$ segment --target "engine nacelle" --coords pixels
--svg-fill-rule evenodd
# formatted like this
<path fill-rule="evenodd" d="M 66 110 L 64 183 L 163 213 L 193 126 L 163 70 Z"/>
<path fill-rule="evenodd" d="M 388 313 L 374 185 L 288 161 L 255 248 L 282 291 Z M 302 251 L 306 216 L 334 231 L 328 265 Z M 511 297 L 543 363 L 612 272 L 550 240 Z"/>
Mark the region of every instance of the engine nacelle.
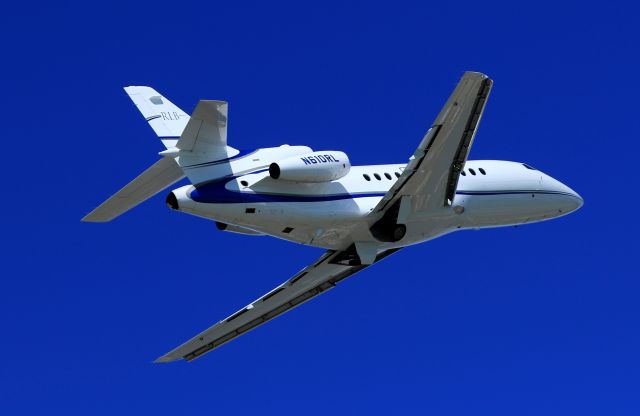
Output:
<path fill-rule="evenodd" d="M 348 157 L 344 152 L 336 151 L 316 151 L 287 158 L 271 164 L 269 170 L 270 178 L 288 181 L 301 182 L 311 182 L 315 183 L 332 181 L 343 177 L 348 174 L 351 166 Z"/>

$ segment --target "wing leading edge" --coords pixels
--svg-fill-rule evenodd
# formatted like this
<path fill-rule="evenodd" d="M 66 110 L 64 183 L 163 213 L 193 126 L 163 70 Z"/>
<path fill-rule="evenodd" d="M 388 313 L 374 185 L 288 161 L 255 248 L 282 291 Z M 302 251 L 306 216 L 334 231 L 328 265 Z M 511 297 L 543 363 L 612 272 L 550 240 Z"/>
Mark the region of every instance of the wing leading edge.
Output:
<path fill-rule="evenodd" d="M 486 75 L 475 72 L 466 72 L 442 109 L 432 126 L 426 134 L 411 158 L 402 175 L 374 209 L 373 213 L 384 211 L 392 207 L 404 196 L 410 197 L 411 212 L 419 211 L 434 210 L 451 205 L 454 197 L 460 173 L 464 167 L 493 83 Z"/>
<path fill-rule="evenodd" d="M 199 334 L 180 346 L 157 359 L 156 363 L 170 362 L 182 359 L 191 361 L 282 314 L 319 295 L 336 286 L 337 283 L 369 266 L 360 263 L 353 245 L 345 251 L 337 251 L 329 250 L 315 262 L 301 271 L 293 277 L 260 298 Z M 400 249 L 393 249 L 379 253 L 374 261 L 377 262 Z"/>

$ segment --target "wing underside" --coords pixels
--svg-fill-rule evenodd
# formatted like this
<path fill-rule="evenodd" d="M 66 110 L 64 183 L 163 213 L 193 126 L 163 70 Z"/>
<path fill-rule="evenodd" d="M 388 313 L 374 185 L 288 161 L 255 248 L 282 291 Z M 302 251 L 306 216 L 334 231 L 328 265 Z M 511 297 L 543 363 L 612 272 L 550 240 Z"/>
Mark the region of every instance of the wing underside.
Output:
<path fill-rule="evenodd" d="M 450 206 L 454 198 L 460 173 L 466 161 L 492 86 L 492 80 L 483 74 L 475 72 L 466 72 L 411 158 L 402 175 L 374 209 L 374 213 L 387 210 L 404 196 L 410 197 L 411 211 L 436 210 L 440 208 Z"/>
<path fill-rule="evenodd" d="M 353 246 L 344 251 L 328 251 L 315 262 L 301 271 L 293 277 L 260 298 L 199 334 L 180 346 L 159 358 L 155 362 L 169 362 L 183 359 L 191 361 L 282 314 L 336 286 L 337 283 L 367 267 L 359 262 Z M 379 261 L 398 250 L 394 249 L 382 252 L 378 254 L 375 261 Z"/>

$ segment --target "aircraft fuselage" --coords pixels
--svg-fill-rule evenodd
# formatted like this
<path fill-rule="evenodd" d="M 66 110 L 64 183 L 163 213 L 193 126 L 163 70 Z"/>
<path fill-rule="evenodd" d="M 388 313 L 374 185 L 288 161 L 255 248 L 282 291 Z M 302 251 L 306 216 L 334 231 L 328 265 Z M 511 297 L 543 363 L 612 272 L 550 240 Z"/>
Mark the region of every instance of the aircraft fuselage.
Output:
<path fill-rule="evenodd" d="M 222 163 L 194 166 L 193 170 L 202 170 L 202 177 L 213 178 L 196 185 L 189 185 L 173 190 L 178 210 L 217 221 L 223 226 L 228 225 L 234 227 L 228 231 L 252 234 L 264 234 L 302 244 L 330 249 L 344 249 L 355 241 L 374 241 L 383 249 L 400 247 L 423 242 L 456 230 L 507 226 L 542 221 L 568 214 L 583 205 L 581 197 L 567 186 L 547 175 L 522 163 L 490 160 L 467 161 L 460 178 L 454 200 L 437 212 L 414 212 L 406 218 L 406 234 L 401 240 L 393 242 L 377 242 L 370 232 L 370 227 L 378 218 L 369 214 L 401 175 L 406 164 L 352 166 L 348 174 L 334 181 L 318 183 L 309 183 L 275 180 L 270 177 L 267 168 L 274 153 L 296 154 L 310 152 L 308 148 L 300 146 L 286 146 L 277 148 L 260 149 L 253 152 L 240 152 Z"/>

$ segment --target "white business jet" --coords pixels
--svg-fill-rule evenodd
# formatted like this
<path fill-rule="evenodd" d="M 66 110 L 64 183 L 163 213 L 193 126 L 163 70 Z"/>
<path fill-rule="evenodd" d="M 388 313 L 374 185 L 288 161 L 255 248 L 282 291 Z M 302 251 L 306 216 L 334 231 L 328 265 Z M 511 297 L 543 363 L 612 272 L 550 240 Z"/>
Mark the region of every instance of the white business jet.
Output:
<path fill-rule="evenodd" d="M 183 359 L 191 361 L 318 295 L 334 287 L 338 283 L 406 246 L 424 242 L 457 230 L 497 227 L 537 222 L 566 215 L 582 206 L 583 200 L 577 193 L 559 181 L 524 163 L 488 160 L 467 161 L 468 155 L 493 82 L 482 73 L 466 72 L 407 164 L 352 166 L 346 154 L 336 150 L 314 151 L 310 147 L 285 145 L 248 151 L 238 150 L 227 145 L 227 102 L 201 99 L 190 117 L 151 87 L 127 86 L 126 91 L 166 147 L 160 154 L 162 158 L 130 183 L 85 217 L 82 221 L 99 222 L 109 221 L 187 176 L 191 184 L 175 189 L 168 194 L 165 202 L 172 209 L 215 221 L 219 230 L 253 236 L 267 235 L 327 250 L 319 259 L 273 290 L 156 360 L 166 362 Z"/>

